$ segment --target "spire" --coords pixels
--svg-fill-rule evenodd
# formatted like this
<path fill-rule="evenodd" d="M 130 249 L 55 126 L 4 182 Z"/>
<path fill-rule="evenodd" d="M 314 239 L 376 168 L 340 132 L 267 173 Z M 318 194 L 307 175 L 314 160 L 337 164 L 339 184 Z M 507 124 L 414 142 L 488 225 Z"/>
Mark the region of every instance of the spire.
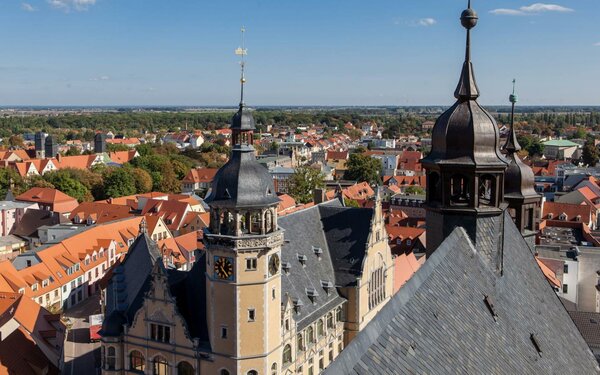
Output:
<path fill-rule="evenodd" d="M 235 50 L 235 54 L 241 57 L 240 65 L 241 71 L 240 86 L 241 85 L 240 105 L 240 109 L 245 106 L 244 99 L 244 86 L 246 81 L 245 76 L 245 57 L 247 54 L 247 50 L 245 47 L 245 28 L 246 27 L 242 26 L 241 31 L 241 47 L 239 47 Z"/>
<path fill-rule="evenodd" d="M 510 102 L 512 103 L 511 118 L 510 122 L 511 126 L 510 132 L 505 145 L 504 148 L 507 152 L 512 154 L 521 150 L 521 146 L 518 142 L 514 122 L 514 118 L 515 106 L 518 101 L 518 97 L 515 91 L 516 83 L 516 79 L 513 79 L 513 91 L 509 98 Z"/>
<path fill-rule="evenodd" d="M 142 235 L 147 234 L 147 226 L 146 219 L 144 216 L 140 222 L 139 227 L 139 235 Z"/>
<path fill-rule="evenodd" d="M 471 29 L 477 25 L 478 17 L 477 13 L 471 8 L 471 1 L 469 0 L 468 5 L 468 9 L 464 10 L 461 15 L 461 24 L 467 31 L 465 61 L 462 70 L 460 79 L 454 94 L 456 98 L 462 101 L 471 100 L 476 100 L 479 96 L 479 90 L 477 86 L 471 61 L 471 44 L 470 39 L 471 33 Z"/>

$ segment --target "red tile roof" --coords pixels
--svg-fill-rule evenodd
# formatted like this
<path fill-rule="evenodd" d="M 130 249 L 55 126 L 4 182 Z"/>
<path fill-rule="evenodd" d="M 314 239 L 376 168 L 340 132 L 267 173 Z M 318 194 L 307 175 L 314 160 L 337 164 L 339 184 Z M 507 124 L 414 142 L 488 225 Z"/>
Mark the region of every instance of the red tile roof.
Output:
<path fill-rule="evenodd" d="M 191 169 L 181 182 L 188 183 L 211 183 L 218 170 L 217 168 L 194 168 L 196 169 Z"/>

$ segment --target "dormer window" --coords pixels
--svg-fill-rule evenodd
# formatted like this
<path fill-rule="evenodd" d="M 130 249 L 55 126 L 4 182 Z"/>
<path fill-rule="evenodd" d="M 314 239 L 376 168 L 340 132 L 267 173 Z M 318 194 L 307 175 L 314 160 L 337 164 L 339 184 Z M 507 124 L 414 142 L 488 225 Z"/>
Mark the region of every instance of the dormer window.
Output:
<path fill-rule="evenodd" d="M 318 295 L 317 291 L 313 288 L 306 288 L 306 294 L 310 300 L 313 304 L 315 303 L 318 296 Z"/>
<path fill-rule="evenodd" d="M 331 281 L 325 280 L 321 280 L 321 285 L 325 291 L 328 296 L 334 286 L 334 285 Z"/>
<path fill-rule="evenodd" d="M 282 264 L 282 268 L 285 273 L 288 274 L 289 274 L 291 267 L 291 263 L 287 262 L 283 262 Z"/>
<path fill-rule="evenodd" d="M 577 215 L 575 219 L 576 219 L 577 222 L 581 222 L 582 218 L 581 219 L 581 215 Z"/>
<path fill-rule="evenodd" d="M 563 221 L 567 221 L 568 217 L 564 212 L 559 216 L 559 220 Z"/>
<path fill-rule="evenodd" d="M 549 213 L 547 216 L 549 220 L 552 220 L 554 215 L 552 214 L 554 213 Z"/>
<path fill-rule="evenodd" d="M 323 250 L 321 248 L 313 246 L 313 248 L 312 246 L 313 251 L 318 258 L 320 259 L 323 253 Z"/>
<path fill-rule="evenodd" d="M 304 266 L 305 266 L 307 261 L 307 257 L 306 255 L 298 254 L 297 256 L 300 263 Z"/>
<path fill-rule="evenodd" d="M 296 299 L 294 300 L 293 301 L 294 310 L 298 315 L 301 311 L 302 306 L 303 308 L 303 303 L 300 299 Z"/>

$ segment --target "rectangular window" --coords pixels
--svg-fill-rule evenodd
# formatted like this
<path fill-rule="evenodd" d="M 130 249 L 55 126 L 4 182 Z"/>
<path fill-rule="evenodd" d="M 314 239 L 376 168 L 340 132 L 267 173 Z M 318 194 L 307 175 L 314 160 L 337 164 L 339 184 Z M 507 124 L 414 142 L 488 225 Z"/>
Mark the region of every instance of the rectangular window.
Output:
<path fill-rule="evenodd" d="M 333 350 L 330 350 L 329 353 L 329 362 L 332 362 L 334 357 L 333 356 L 334 353 Z"/>
<path fill-rule="evenodd" d="M 567 284 L 563 284 L 563 292 L 564 294 L 568 293 L 568 286 Z"/>
<path fill-rule="evenodd" d="M 276 290 L 274 287 L 272 290 L 272 300 L 275 300 L 276 298 Z"/>
<path fill-rule="evenodd" d="M 221 327 L 221 338 L 223 339 L 227 339 L 227 336 L 228 332 L 227 327 Z"/>
<path fill-rule="evenodd" d="M 564 274 L 568 274 L 568 270 L 569 268 L 568 264 L 565 263 L 563 268 L 563 272 Z"/>
<path fill-rule="evenodd" d="M 246 261 L 246 270 L 256 270 L 257 268 L 257 258 L 247 258 Z"/>
<path fill-rule="evenodd" d="M 255 309 L 248 309 L 248 321 L 252 322 L 255 321 Z"/>
<path fill-rule="evenodd" d="M 170 327 L 158 324 L 151 324 L 151 339 L 155 341 L 167 343 L 170 342 Z"/>

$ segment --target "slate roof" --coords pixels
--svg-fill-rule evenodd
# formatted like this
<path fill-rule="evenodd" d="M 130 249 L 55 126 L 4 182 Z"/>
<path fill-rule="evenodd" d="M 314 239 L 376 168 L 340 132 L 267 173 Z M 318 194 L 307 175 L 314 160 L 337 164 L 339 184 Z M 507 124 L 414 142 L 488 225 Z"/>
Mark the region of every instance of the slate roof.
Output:
<path fill-rule="evenodd" d="M 464 229 L 459 227 L 452 232 L 421 268 L 326 370 L 324 374 L 397 374 L 404 373 L 437 374 L 457 373 L 466 374 L 585 374 L 600 373 L 598 364 L 561 303 L 545 279 L 525 241 L 506 213 L 504 219 L 503 274 L 497 272 L 485 261 L 485 255 L 476 250 Z M 485 296 L 489 296 L 493 309 L 486 304 Z M 534 341 L 540 346 L 541 354 L 536 348 Z"/>
<path fill-rule="evenodd" d="M 600 348 L 600 313 L 592 312 L 569 311 L 570 316 L 588 345 L 595 348 Z"/>
<path fill-rule="evenodd" d="M 302 305 L 300 312 L 296 317 L 299 331 L 322 315 L 321 310 L 325 307 L 330 309 L 343 302 L 336 288 L 332 288 L 328 295 L 322 286 L 321 281 L 328 281 L 338 286 L 328 245 L 321 221 L 320 206 L 314 206 L 305 210 L 299 211 L 278 219 L 279 226 L 285 229 L 285 242 L 282 248 L 282 296 L 289 295 L 294 302 L 299 301 Z M 318 294 L 313 305 L 307 294 L 307 288 L 313 288 Z M 319 258 L 315 252 L 315 248 L 321 249 L 322 253 Z M 304 265 L 299 261 L 299 256 L 305 257 Z M 286 271 L 286 264 L 290 265 L 289 271 Z M 325 205 L 334 205 L 334 201 Z"/>

